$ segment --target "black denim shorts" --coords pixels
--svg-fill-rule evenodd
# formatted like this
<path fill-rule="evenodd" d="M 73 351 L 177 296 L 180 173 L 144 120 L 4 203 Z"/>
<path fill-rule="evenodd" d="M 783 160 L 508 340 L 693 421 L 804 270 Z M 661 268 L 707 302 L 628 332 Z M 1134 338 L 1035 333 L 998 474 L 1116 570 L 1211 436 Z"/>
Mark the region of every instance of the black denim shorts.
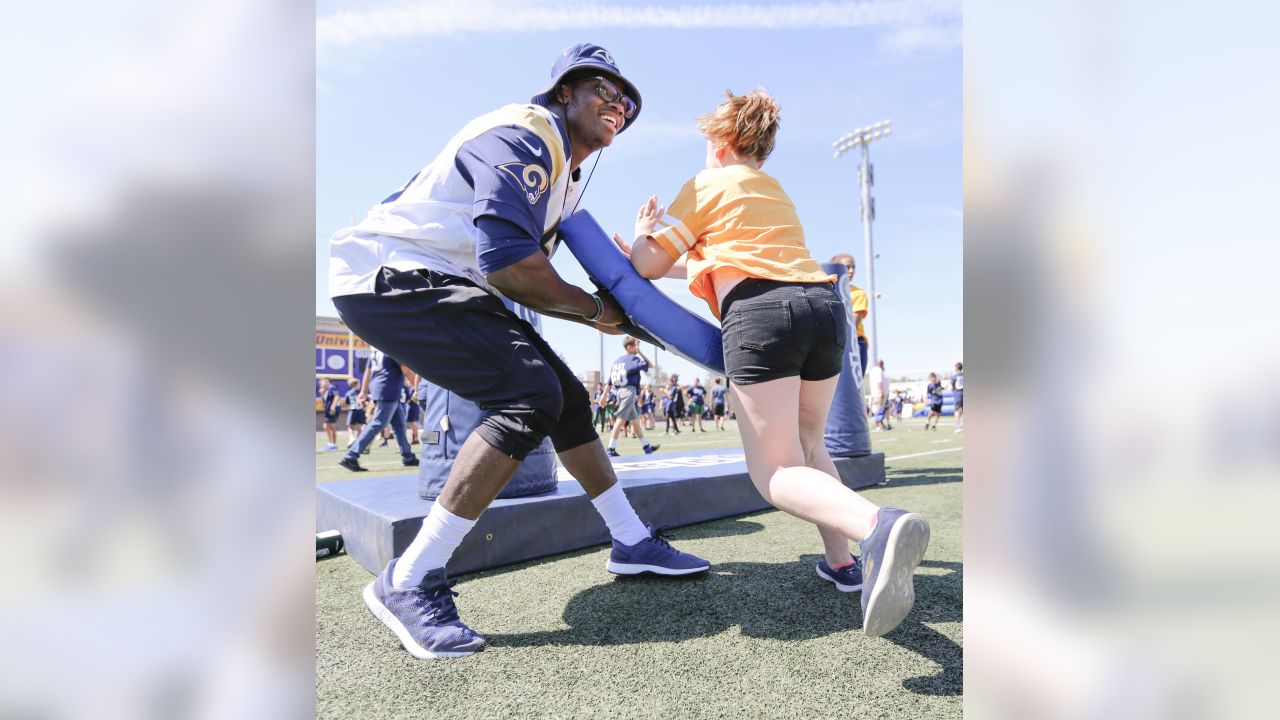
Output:
<path fill-rule="evenodd" d="M 722 312 L 722 334 L 726 373 L 733 383 L 744 385 L 795 376 L 807 381 L 828 379 L 840 373 L 848 335 L 847 312 L 838 293 L 831 283 L 791 283 L 750 278 L 741 282 L 726 295 Z"/>

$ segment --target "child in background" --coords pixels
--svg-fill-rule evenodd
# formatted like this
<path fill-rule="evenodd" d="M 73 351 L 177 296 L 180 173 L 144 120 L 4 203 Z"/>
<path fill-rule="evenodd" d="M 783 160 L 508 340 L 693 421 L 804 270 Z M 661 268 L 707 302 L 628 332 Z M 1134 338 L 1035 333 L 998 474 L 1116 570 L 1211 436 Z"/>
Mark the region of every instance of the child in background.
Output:
<path fill-rule="evenodd" d="M 706 408 L 705 403 L 706 389 L 701 384 L 700 379 L 695 377 L 693 383 L 687 390 L 689 398 L 689 414 L 691 425 L 691 432 L 694 431 L 706 432 L 702 426 L 703 420 L 703 414 Z"/>
<path fill-rule="evenodd" d="M 951 388 L 953 392 L 955 407 L 956 428 L 954 432 L 959 433 L 963 431 L 963 365 L 960 361 L 955 364 L 955 371 L 952 375 L 951 380 Z"/>
<path fill-rule="evenodd" d="M 593 413 L 593 421 L 599 433 L 603 435 L 608 429 L 605 410 L 606 400 L 604 387 L 602 383 L 597 383 L 595 389 L 591 395 L 591 402 Z"/>
<path fill-rule="evenodd" d="M 727 407 L 726 399 L 727 397 L 727 388 L 722 385 L 721 379 L 717 377 L 711 390 L 712 395 L 713 415 L 715 421 L 715 425 L 718 430 L 724 431 L 724 423 Z"/>
<path fill-rule="evenodd" d="M 319 392 L 322 401 L 323 427 L 326 437 L 326 444 L 323 449 L 325 452 L 338 450 L 336 443 L 336 423 L 338 415 L 340 401 L 337 389 L 332 386 L 331 381 L 327 378 L 321 378 Z"/>
<path fill-rule="evenodd" d="M 818 526 L 826 556 L 816 565 L 817 574 L 847 593 L 862 589 L 863 629 L 870 636 L 887 634 L 903 620 L 914 604 L 913 573 L 925 554 L 930 526 L 921 515 L 894 508 L 879 508 L 844 485 L 824 445 L 823 431 L 848 343 L 846 311 L 830 277 L 808 253 L 795 207 L 777 180 L 760 170 L 773 148 L 780 110 L 776 101 L 760 89 L 743 96 L 732 95 L 698 123 L 707 140 L 706 169 L 684 185 L 667 211 L 653 196 L 638 211 L 634 246 L 622 247 L 641 276 L 652 279 L 675 272 L 686 276 L 693 295 L 703 298 L 722 323 L 724 356 L 751 479 L 762 496 L 776 507 Z M 849 539 L 859 541 L 866 575 L 849 552 Z M 676 265 L 687 254 L 687 267 Z"/>
<path fill-rule="evenodd" d="M 416 377 L 406 371 L 406 387 L 404 391 L 405 400 L 404 405 L 406 416 L 406 423 L 411 445 L 420 443 L 420 432 L 419 428 L 422 415 L 422 410 L 415 397 Z"/>
<path fill-rule="evenodd" d="M 937 423 L 941 416 L 942 407 L 943 403 L 942 388 L 935 373 L 930 373 L 926 392 L 930 409 L 929 413 L 926 419 L 926 430 L 930 428 L 930 422 L 932 422 L 932 429 L 937 431 Z"/>
<path fill-rule="evenodd" d="M 361 389 L 359 380 L 353 377 L 348 379 L 348 391 L 344 398 L 347 411 L 347 426 L 349 442 L 345 445 L 348 450 L 354 444 L 366 422 L 366 416 L 364 406 L 360 399 Z"/>
<path fill-rule="evenodd" d="M 604 396 L 605 406 L 606 428 L 611 428 L 614 424 L 616 414 L 618 407 L 618 396 L 612 385 L 606 383 Z"/>
<path fill-rule="evenodd" d="M 650 384 L 645 384 L 642 388 L 640 396 L 642 427 L 645 431 L 652 432 L 655 427 L 654 415 L 655 407 L 655 396 Z"/>
<path fill-rule="evenodd" d="M 678 383 L 678 375 L 672 374 L 664 391 L 664 413 L 666 421 L 666 428 L 663 434 L 679 435 L 680 431 L 679 426 L 679 418 L 683 408 L 681 388 Z"/>

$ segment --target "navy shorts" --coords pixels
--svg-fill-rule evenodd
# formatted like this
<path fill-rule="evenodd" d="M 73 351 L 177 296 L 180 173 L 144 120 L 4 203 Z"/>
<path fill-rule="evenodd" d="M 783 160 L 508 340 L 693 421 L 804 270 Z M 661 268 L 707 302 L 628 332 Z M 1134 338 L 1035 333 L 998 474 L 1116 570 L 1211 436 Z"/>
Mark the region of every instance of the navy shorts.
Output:
<path fill-rule="evenodd" d="M 411 423 L 420 422 L 421 418 L 421 409 L 417 402 L 411 402 L 407 404 L 407 413 L 406 422 Z"/>
<path fill-rule="evenodd" d="M 591 420 L 589 395 L 578 378 L 529 323 L 512 313 L 499 298 L 466 279 L 429 270 L 399 271 L 384 267 L 375 281 L 375 293 L 334 297 L 332 302 L 352 332 L 434 384 L 476 404 L 486 415 L 475 431 L 494 448 L 521 461 L 548 435 L 559 453 L 599 439 Z"/>
<path fill-rule="evenodd" d="M 724 416 L 725 412 L 725 404 L 721 403 L 714 404 L 713 415 L 716 417 L 720 417 Z"/>
<path fill-rule="evenodd" d="M 364 409 L 357 409 L 348 411 L 346 423 L 349 425 L 361 425 L 366 424 L 366 415 Z"/>
<path fill-rule="evenodd" d="M 324 422 L 327 423 L 336 423 L 338 418 L 338 413 L 332 413 L 326 412 L 323 414 Z"/>
<path fill-rule="evenodd" d="M 825 380 L 840 374 L 847 340 L 847 314 L 840 296 L 831 283 L 794 283 L 748 278 L 732 289 L 725 298 L 722 313 L 723 348 L 727 375 L 734 384 L 747 385 L 795 376 L 807 381 Z"/>

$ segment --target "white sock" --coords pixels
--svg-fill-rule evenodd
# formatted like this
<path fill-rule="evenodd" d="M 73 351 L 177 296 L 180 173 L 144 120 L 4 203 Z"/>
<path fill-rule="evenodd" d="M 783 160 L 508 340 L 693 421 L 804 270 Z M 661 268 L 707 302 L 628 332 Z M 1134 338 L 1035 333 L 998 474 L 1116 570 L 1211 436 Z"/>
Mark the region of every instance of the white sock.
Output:
<path fill-rule="evenodd" d="M 650 447 L 650 444 L 647 438 L 646 438 L 642 440 L 643 445 L 644 449 Z"/>
<path fill-rule="evenodd" d="M 624 492 L 620 482 L 616 482 L 615 485 L 592 500 L 593 504 L 604 520 L 613 538 L 624 545 L 633 545 L 650 537 L 649 533 L 638 517 Z"/>
<path fill-rule="evenodd" d="M 419 533 L 397 562 L 393 572 L 392 583 L 396 589 L 408 589 L 419 585 L 429 571 L 444 567 L 448 560 L 467 534 L 477 522 L 457 516 L 448 511 L 437 501 L 425 519 Z"/>
<path fill-rule="evenodd" d="M 608 448 L 613 449 L 615 448 L 616 442 L 616 438 L 612 437 L 611 437 L 608 444 Z"/>

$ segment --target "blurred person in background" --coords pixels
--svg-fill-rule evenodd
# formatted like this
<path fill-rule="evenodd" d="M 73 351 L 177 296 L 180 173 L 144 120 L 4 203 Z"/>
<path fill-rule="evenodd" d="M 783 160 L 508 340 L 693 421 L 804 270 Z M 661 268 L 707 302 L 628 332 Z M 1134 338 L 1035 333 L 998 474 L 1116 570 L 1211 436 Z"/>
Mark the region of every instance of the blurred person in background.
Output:
<path fill-rule="evenodd" d="M 426 432 L 425 421 L 427 409 L 427 401 L 430 384 L 422 377 L 417 375 L 417 381 L 415 397 L 417 406 L 419 407 L 420 415 L 424 424 L 422 432 Z"/>
<path fill-rule="evenodd" d="M 604 394 L 603 398 L 604 402 L 606 428 L 612 428 L 618 407 L 618 396 L 611 384 L 606 384 L 604 390 Z"/>
<path fill-rule="evenodd" d="M 321 378 L 319 392 L 322 405 L 323 421 L 323 427 L 326 437 L 326 443 L 322 450 L 327 451 L 337 451 L 336 436 L 336 424 L 338 416 L 340 399 L 337 390 L 332 385 L 328 378 Z"/>
<path fill-rule="evenodd" d="M 943 389 L 935 373 L 929 373 L 929 382 L 926 389 L 927 401 L 929 405 L 929 413 L 926 419 L 925 430 L 930 429 L 937 430 L 937 423 L 941 416 L 943 401 Z"/>
<path fill-rule="evenodd" d="M 607 399 L 603 383 L 597 383 L 595 389 L 591 395 L 591 405 L 593 412 L 593 421 L 600 434 L 604 434 L 608 429 L 606 414 L 606 409 Z"/>
<path fill-rule="evenodd" d="M 644 430 L 652 432 L 655 427 L 654 413 L 655 409 L 655 396 L 650 384 L 644 384 L 641 390 L 640 397 L 640 402 L 642 425 Z"/>
<path fill-rule="evenodd" d="M 404 406 L 406 414 L 406 422 L 411 446 L 419 443 L 419 426 L 422 410 L 417 401 L 415 395 L 417 383 L 417 376 L 411 371 L 406 369 L 405 386 L 403 390 Z"/>
<path fill-rule="evenodd" d="M 651 454 L 657 450 L 659 446 L 650 444 L 644 437 L 639 421 L 640 414 L 637 405 L 639 390 L 640 374 L 650 369 L 650 363 L 640 349 L 639 339 L 628 335 L 623 338 L 624 355 L 619 357 L 612 366 L 610 373 L 610 381 L 617 399 L 617 409 L 613 427 L 608 444 L 607 453 L 610 457 L 618 457 L 616 443 L 619 433 L 629 426 L 635 437 L 643 443 L 644 454 Z"/>
<path fill-rule="evenodd" d="M 888 422 L 886 415 L 886 404 L 888 399 L 889 383 L 883 360 L 879 360 L 876 365 L 872 367 L 868 378 L 871 395 L 870 410 L 874 414 L 875 424 L 873 431 L 887 430 L 892 429 L 892 425 Z"/>
<path fill-rule="evenodd" d="M 665 428 L 663 435 L 676 435 L 680 434 L 679 421 L 683 408 L 683 395 L 678 382 L 678 375 L 672 373 L 664 390 L 663 400 L 664 404 Z"/>
<path fill-rule="evenodd" d="M 715 424 L 717 430 L 723 431 L 725 417 L 728 407 L 728 390 L 722 383 L 721 379 L 718 377 L 713 380 L 713 387 L 711 388 L 712 400 L 712 407 Z"/>
<path fill-rule="evenodd" d="M 869 305 L 866 293 L 852 282 L 856 267 L 854 259 L 850 254 L 842 253 L 832 257 L 830 262 L 844 265 L 848 270 L 846 281 L 848 286 L 850 305 L 850 311 L 855 320 L 856 334 L 860 363 L 859 375 L 865 374 L 867 370 L 868 354 L 868 342 L 866 338 L 863 323 L 868 314 Z"/>
<path fill-rule="evenodd" d="M 362 379 L 362 396 L 367 395 L 375 399 L 377 405 L 374 416 L 359 436 L 355 445 L 348 449 L 338 465 L 354 472 L 363 472 L 367 469 L 358 463 L 358 456 L 367 449 L 372 440 L 383 432 L 384 427 L 390 426 L 396 439 L 404 466 L 410 467 L 420 465 L 406 436 L 404 412 L 400 402 L 402 390 L 405 386 L 404 373 L 400 362 L 373 347 Z"/>
<path fill-rule="evenodd" d="M 951 387 L 954 396 L 955 404 L 956 433 L 963 432 L 963 422 L 962 418 L 963 414 L 963 366 L 962 362 L 957 362 L 955 366 L 955 371 L 951 377 Z"/>
<path fill-rule="evenodd" d="M 362 394 L 360 380 L 353 377 L 348 379 L 348 390 L 344 399 L 347 415 L 346 419 L 348 439 L 345 449 L 349 449 L 356 441 L 366 422 L 366 414 L 363 401 L 361 399 Z"/>
<path fill-rule="evenodd" d="M 689 399 L 689 412 L 691 431 L 707 432 L 703 427 L 704 413 L 706 409 L 706 388 L 701 385 L 700 378 L 695 377 L 693 383 L 687 390 Z"/>

